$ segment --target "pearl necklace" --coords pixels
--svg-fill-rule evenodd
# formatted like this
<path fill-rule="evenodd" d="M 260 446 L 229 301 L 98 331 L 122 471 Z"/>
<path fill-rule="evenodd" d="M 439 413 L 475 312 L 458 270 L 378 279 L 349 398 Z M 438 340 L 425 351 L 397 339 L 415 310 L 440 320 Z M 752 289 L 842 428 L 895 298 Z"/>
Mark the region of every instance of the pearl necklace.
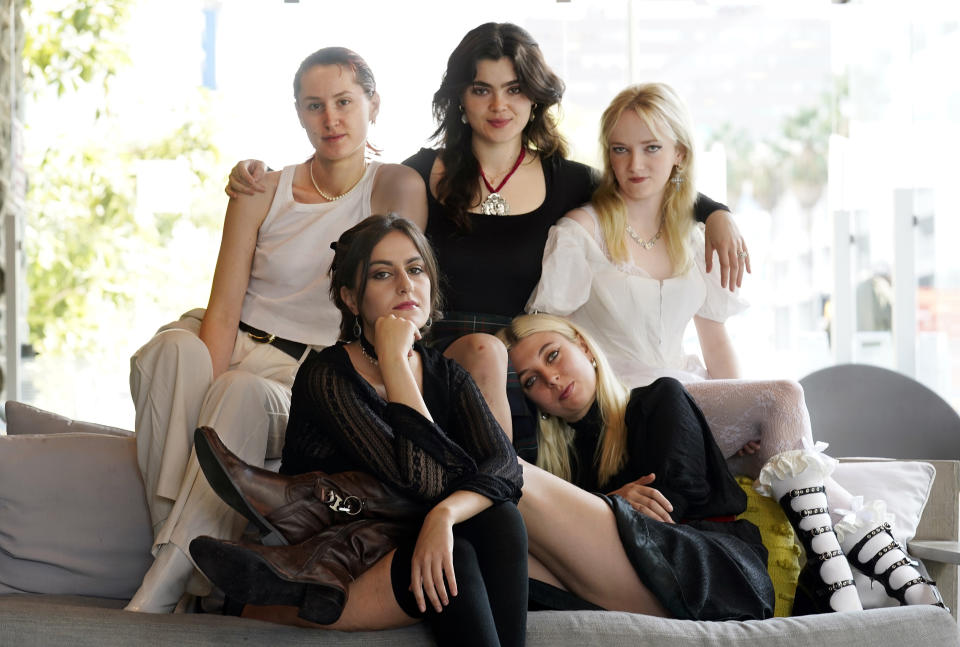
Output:
<path fill-rule="evenodd" d="M 663 219 L 661 219 L 659 228 L 653 237 L 649 240 L 645 240 L 638 235 L 628 223 L 626 226 L 626 231 L 631 238 L 639 245 L 646 250 L 653 248 L 662 235 Z"/>
<path fill-rule="evenodd" d="M 327 195 L 324 191 L 321 190 L 314 176 L 313 168 L 313 164 L 316 159 L 315 155 L 311 160 L 309 167 L 310 178 L 315 189 L 319 194 L 322 197 L 329 202 L 340 200 L 348 195 L 357 187 L 364 176 L 367 165 L 366 160 L 364 163 L 363 169 L 360 176 L 354 184 L 348 189 L 344 193 L 334 196 Z"/>

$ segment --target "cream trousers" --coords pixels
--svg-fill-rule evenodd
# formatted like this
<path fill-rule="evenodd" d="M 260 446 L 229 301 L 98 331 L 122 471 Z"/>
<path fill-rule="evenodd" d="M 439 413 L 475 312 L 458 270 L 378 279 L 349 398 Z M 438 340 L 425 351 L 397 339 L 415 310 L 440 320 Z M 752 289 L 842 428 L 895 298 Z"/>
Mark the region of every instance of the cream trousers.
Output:
<path fill-rule="evenodd" d="M 162 545 L 173 541 L 187 556 L 191 539 L 202 534 L 227 539 L 237 539 L 245 526 L 245 520 L 220 500 L 202 475 L 193 448 L 193 436 L 196 426 L 213 427 L 226 445 L 244 461 L 262 467 L 265 458 L 277 458 L 281 454 L 289 410 L 292 384 L 302 358 L 298 361 L 273 346 L 256 342 L 243 332 L 238 334 L 228 370 L 213 380 L 210 354 L 198 335 L 204 309 L 194 309 L 164 327 L 131 357 L 130 388 L 136 411 L 135 425 L 139 468 L 142 474 L 154 531 L 154 556 Z"/>

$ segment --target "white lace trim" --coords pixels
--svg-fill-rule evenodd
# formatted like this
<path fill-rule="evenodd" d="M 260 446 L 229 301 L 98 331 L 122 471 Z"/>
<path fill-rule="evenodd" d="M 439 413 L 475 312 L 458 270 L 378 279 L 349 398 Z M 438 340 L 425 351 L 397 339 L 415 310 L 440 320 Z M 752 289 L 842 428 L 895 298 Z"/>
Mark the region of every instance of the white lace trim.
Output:
<path fill-rule="evenodd" d="M 849 509 L 836 508 L 835 512 L 842 518 L 834 524 L 835 531 L 842 546 L 847 538 L 851 538 L 853 544 L 870 530 L 879 526 L 886 522 L 892 526 L 894 521 L 894 515 L 887 512 L 887 506 L 883 500 L 877 499 L 865 502 L 862 496 L 854 496 Z"/>
<path fill-rule="evenodd" d="M 817 443 L 817 450 L 799 449 L 782 452 L 772 457 L 762 468 L 760 474 L 754 483 L 754 489 L 762 495 L 770 497 L 774 496 L 772 486 L 774 482 L 796 477 L 808 471 L 812 477 L 819 477 L 820 481 L 831 475 L 837 463 L 836 459 L 822 453 L 823 443 Z"/>

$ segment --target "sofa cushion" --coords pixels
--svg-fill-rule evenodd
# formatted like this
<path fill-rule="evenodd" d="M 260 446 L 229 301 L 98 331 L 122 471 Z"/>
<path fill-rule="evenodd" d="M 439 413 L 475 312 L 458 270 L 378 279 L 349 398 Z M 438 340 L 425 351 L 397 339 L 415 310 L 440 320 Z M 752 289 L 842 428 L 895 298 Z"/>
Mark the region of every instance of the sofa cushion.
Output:
<path fill-rule="evenodd" d="M 929 606 L 909 606 L 858 613 L 836 613 L 764 620 L 712 622 L 667 619 L 637 614 L 589 611 L 539 611 L 528 614 L 527 647 L 849 647 L 960 647 L 960 635 L 955 622 L 948 612 Z M 104 605 L 112 608 L 98 608 L 89 601 L 48 596 L 0 596 L 0 645 L 41 645 L 45 647 L 101 647 L 143 645 L 154 647 L 223 647 L 229 645 L 281 645 L 288 647 L 424 647 L 435 644 L 423 623 L 389 631 L 344 632 L 300 628 L 235 617 L 210 614 L 135 614 L 118 610 L 116 604 Z"/>
<path fill-rule="evenodd" d="M 110 598 L 130 598 L 135 591 L 152 560 L 149 550 L 152 543 L 151 525 L 145 502 L 142 481 L 137 465 L 135 438 L 91 433 L 60 433 L 43 435 L 0 435 L 0 593 L 20 592 L 89 595 Z"/>
<path fill-rule="evenodd" d="M 5 416 L 7 423 L 7 434 L 13 435 L 30 434 L 56 434 L 72 432 L 77 433 L 93 433 L 120 436 L 131 436 L 133 432 L 118 428 L 94 423 L 78 421 L 16 401 L 6 401 L 5 406 Z"/>

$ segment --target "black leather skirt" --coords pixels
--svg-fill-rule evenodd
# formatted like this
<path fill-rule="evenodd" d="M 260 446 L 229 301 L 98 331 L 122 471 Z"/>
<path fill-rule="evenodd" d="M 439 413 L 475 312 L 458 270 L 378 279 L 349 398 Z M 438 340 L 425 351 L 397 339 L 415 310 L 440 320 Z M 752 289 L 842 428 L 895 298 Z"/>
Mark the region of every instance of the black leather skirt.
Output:
<path fill-rule="evenodd" d="M 767 572 L 767 554 L 756 526 L 745 520 L 726 522 L 700 520 L 687 523 L 669 524 L 653 520 L 636 511 L 620 496 L 602 496 L 612 507 L 623 546 L 638 576 L 672 616 L 681 619 L 706 620 L 734 620 L 765 619 L 773 616 L 775 596 L 773 585 Z"/>

